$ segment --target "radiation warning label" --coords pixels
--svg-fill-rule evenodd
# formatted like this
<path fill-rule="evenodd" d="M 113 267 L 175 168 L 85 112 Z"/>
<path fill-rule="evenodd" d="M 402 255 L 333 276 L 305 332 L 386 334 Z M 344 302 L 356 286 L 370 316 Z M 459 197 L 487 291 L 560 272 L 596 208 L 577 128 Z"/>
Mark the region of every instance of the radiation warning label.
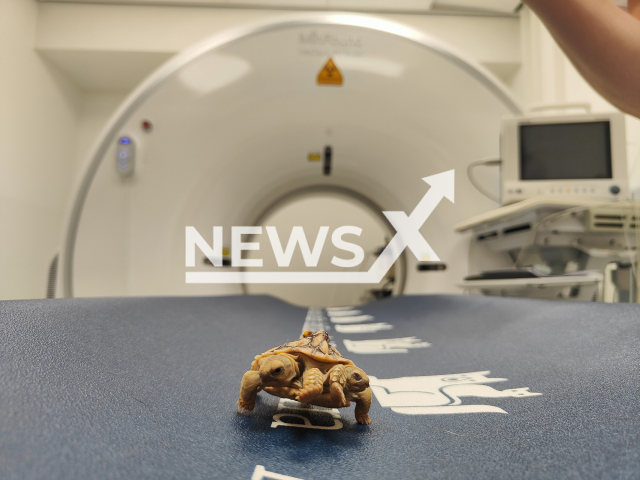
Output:
<path fill-rule="evenodd" d="M 329 59 L 318 74 L 317 79 L 317 85 L 342 85 L 343 81 L 343 78 L 341 73 L 331 58 Z"/>

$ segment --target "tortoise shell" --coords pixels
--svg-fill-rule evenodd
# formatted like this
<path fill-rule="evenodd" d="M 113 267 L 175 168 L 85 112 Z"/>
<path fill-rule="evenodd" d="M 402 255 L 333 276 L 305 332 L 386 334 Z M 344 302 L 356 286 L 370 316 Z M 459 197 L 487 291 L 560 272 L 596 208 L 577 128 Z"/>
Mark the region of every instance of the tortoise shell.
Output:
<path fill-rule="evenodd" d="M 302 336 L 299 340 L 292 341 L 271 349 L 257 357 L 283 353 L 304 354 L 318 361 L 328 363 L 334 363 L 351 364 L 351 361 L 343 357 L 337 349 L 329 344 L 330 340 L 327 332 L 323 331 L 313 332 L 308 330 L 303 332 Z"/>

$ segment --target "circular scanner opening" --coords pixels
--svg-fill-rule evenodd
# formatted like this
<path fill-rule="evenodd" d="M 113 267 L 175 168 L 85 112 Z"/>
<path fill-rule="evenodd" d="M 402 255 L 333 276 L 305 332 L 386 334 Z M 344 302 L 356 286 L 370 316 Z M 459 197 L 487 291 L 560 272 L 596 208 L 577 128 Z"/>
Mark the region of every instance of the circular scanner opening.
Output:
<path fill-rule="evenodd" d="M 330 187 L 320 187 L 294 192 L 271 204 L 259 217 L 255 225 L 262 227 L 262 233 L 251 237 L 248 241 L 260 243 L 260 250 L 247 250 L 243 258 L 263 260 L 262 267 L 246 267 L 244 271 L 306 272 L 367 271 L 393 236 L 395 232 L 378 207 L 365 197 L 349 190 Z M 405 255 L 401 255 L 379 284 L 243 284 L 244 292 L 250 294 L 269 294 L 296 305 L 305 306 L 335 306 L 358 305 L 374 299 L 403 293 L 405 271 Z M 308 250 L 296 243 L 288 265 L 284 266 L 281 257 L 280 266 L 275 251 L 286 251 L 295 227 L 302 227 Z M 339 248 L 332 241 L 333 232 L 343 226 L 353 226 L 361 229 L 360 235 L 350 234 L 343 235 L 342 239 L 354 245 L 353 249 L 362 250 L 359 254 Z M 331 260 L 338 259 L 356 262 L 355 257 L 363 257 L 358 266 L 343 268 L 335 265 Z M 266 227 L 275 227 L 280 245 L 273 246 Z M 320 233 L 323 226 L 327 232 L 326 237 Z M 307 250 L 305 259 L 302 249 Z"/>

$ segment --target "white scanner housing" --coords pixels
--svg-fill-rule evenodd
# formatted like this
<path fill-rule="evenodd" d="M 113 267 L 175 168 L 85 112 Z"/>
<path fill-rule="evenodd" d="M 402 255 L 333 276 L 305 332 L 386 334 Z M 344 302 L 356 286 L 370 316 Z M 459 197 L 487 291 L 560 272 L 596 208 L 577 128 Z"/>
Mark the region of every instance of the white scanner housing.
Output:
<path fill-rule="evenodd" d="M 269 226 L 276 216 L 285 239 L 299 220 L 291 215 L 291 224 L 284 225 L 281 203 L 305 193 L 305 201 L 338 195 L 369 209 L 371 221 L 334 218 L 346 213 L 340 210 L 330 218 L 314 218 L 306 233 L 314 238 L 322 225 L 354 225 L 363 229 L 362 243 L 375 216 L 385 221 L 384 211 L 411 213 L 431 188 L 422 178 L 457 169 L 455 201 L 442 200 L 419 231 L 448 268 L 435 272 L 418 271 L 419 258 L 405 250 L 406 268 L 399 264 L 388 274 L 396 277 L 394 293 L 460 292 L 457 282 L 468 273 L 466 254 L 469 241 L 452 231 L 455 223 L 495 208 L 495 204 L 474 189 L 462 173 L 471 158 L 498 155 L 501 118 L 522 111 L 506 89 L 491 73 L 432 36 L 397 23 L 367 15 L 339 13 L 306 13 L 278 17 L 237 28 L 206 39 L 169 60 L 132 92 L 105 126 L 86 162 L 85 171 L 69 214 L 62 256 L 62 296 L 228 295 L 246 292 L 278 294 L 254 284 L 186 284 L 187 272 L 244 272 L 241 267 L 207 265 L 200 251 L 194 267 L 185 264 L 185 227 L 194 226 L 211 244 L 213 227 L 223 227 L 223 247 L 231 246 L 233 226 Z M 136 147 L 135 172 L 123 178 L 114 167 L 119 137 L 131 138 Z M 254 254 L 265 261 L 264 271 L 297 271 L 295 266 L 268 265 L 268 239 L 265 231 L 252 240 L 264 246 Z M 330 59 L 342 75 L 342 84 L 318 84 L 318 76 Z M 344 285 L 284 285 L 301 299 L 305 288 L 320 298 L 320 289 L 346 290 Z M 331 149 L 331 174 L 315 159 Z M 485 181 L 498 188 L 498 172 L 489 172 Z M 140 128 L 145 119 L 153 123 L 153 131 Z M 369 262 L 375 261 L 375 248 L 367 248 Z M 388 240 L 396 233 L 388 226 Z M 324 270 L 322 256 L 316 270 Z"/>

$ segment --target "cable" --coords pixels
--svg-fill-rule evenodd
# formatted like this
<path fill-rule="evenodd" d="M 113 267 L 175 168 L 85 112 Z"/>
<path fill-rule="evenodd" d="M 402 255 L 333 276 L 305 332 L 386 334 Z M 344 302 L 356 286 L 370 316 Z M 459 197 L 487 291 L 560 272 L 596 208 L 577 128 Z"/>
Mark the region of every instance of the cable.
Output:
<path fill-rule="evenodd" d="M 631 198 L 631 202 L 633 210 L 633 217 L 635 217 L 631 223 L 636 226 L 634 229 L 630 229 L 635 237 L 635 251 L 636 255 L 631 262 L 635 290 L 633 293 L 634 303 L 640 303 L 640 275 L 638 263 L 638 252 L 640 252 L 640 202 L 632 193 Z M 638 169 L 640 166 L 640 149 L 636 154 L 631 168 L 629 172 L 629 187 L 633 193 L 638 187 L 631 189 L 631 182 L 636 180 L 638 176 Z M 630 250 L 629 242 L 627 244 Z M 627 238 L 625 234 L 625 241 Z"/>
<path fill-rule="evenodd" d="M 528 240 L 521 248 L 514 262 L 514 268 L 521 268 L 525 266 L 522 263 L 523 256 L 525 255 L 528 248 L 537 246 L 536 239 L 537 235 L 542 228 L 549 225 L 551 223 L 564 217 L 590 209 L 594 207 L 599 207 L 618 202 L 615 200 L 607 200 L 601 203 L 582 205 L 565 209 L 548 215 L 534 225 L 528 236 Z M 587 253 L 583 247 L 572 245 Z"/>
<path fill-rule="evenodd" d="M 496 203 L 500 203 L 500 199 L 487 190 L 483 187 L 479 185 L 473 175 L 472 171 L 474 167 L 481 166 L 490 166 L 501 165 L 502 161 L 501 159 L 493 158 L 486 158 L 481 160 L 475 161 L 470 163 L 467 168 L 467 176 L 471 184 L 482 194 L 488 198 L 496 202 Z"/>
<path fill-rule="evenodd" d="M 630 205 L 633 219 L 629 219 L 629 228 L 623 228 L 621 232 L 624 238 L 626 255 L 631 267 L 631 271 L 635 285 L 635 291 L 632 293 L 636 303 L 640 301 L 638 294 L 639 290 L 640 276 L 638 261 L 638 255 L 640 251 L 640 200 L 633 198 L 629 200 L 610 200 L 599 203 L 575 207 L 563 210 L 550 215 L 541 220 L 530 232 L 528 244 L 522 246 L 514 262 L 514 268 L 522 268 L 523 258 L 526 253 L 528 248 L 536 246 L 536 237 L 542 227 L 548 226 L 552 222 L 560 219 L 564 216 L 579 213 L 579 212 L 611 204 L 626 205 Z M 640 166 L 640 151 L 638 151 L 629 174 L 629 180 L 637 179 Z M 573 247 L 584 252 L 590 256 L 593 252 L 577 244 L 572 244 Z"/>
<path fill-rule="evenodd" d="M 569 208 L 549 215 L 536 224 L 529 234 L 527 244 L 522 246 L 514 262 L 514 268 L 523 268 L 523 257 L 530 247 L 537 247 L 536 236 L 543 227 L 548 227 L 550 223 L 558 220 L 564 217 L 594 208 L 615 204 L 620 205 L 630 205 L 635 215 L 636 221 L 630 220 L 630 224 L 637 223 L 640 218 L 636 212 L 638 205 L 638 201 L 628 200 L 608 200 L 601 203 L 597 203 Z M 638 242 L 637 227 L 635 228 L 624 228 L 621 232 L 623 236 L 625 244 L 625 251 L 630 264 L 633 277 L 637 281 L 638 276 L 637 255 Z M 594 255 L 594 251 L 572 241 L 569 245 L 591 256 Z M 634 251 L 628 237 L 628 233 L 635 235 L 636 245 L 636 250 Z M 621 253 L 611 255 L 612 259 L 616 257 L 622 260 Z"/>

